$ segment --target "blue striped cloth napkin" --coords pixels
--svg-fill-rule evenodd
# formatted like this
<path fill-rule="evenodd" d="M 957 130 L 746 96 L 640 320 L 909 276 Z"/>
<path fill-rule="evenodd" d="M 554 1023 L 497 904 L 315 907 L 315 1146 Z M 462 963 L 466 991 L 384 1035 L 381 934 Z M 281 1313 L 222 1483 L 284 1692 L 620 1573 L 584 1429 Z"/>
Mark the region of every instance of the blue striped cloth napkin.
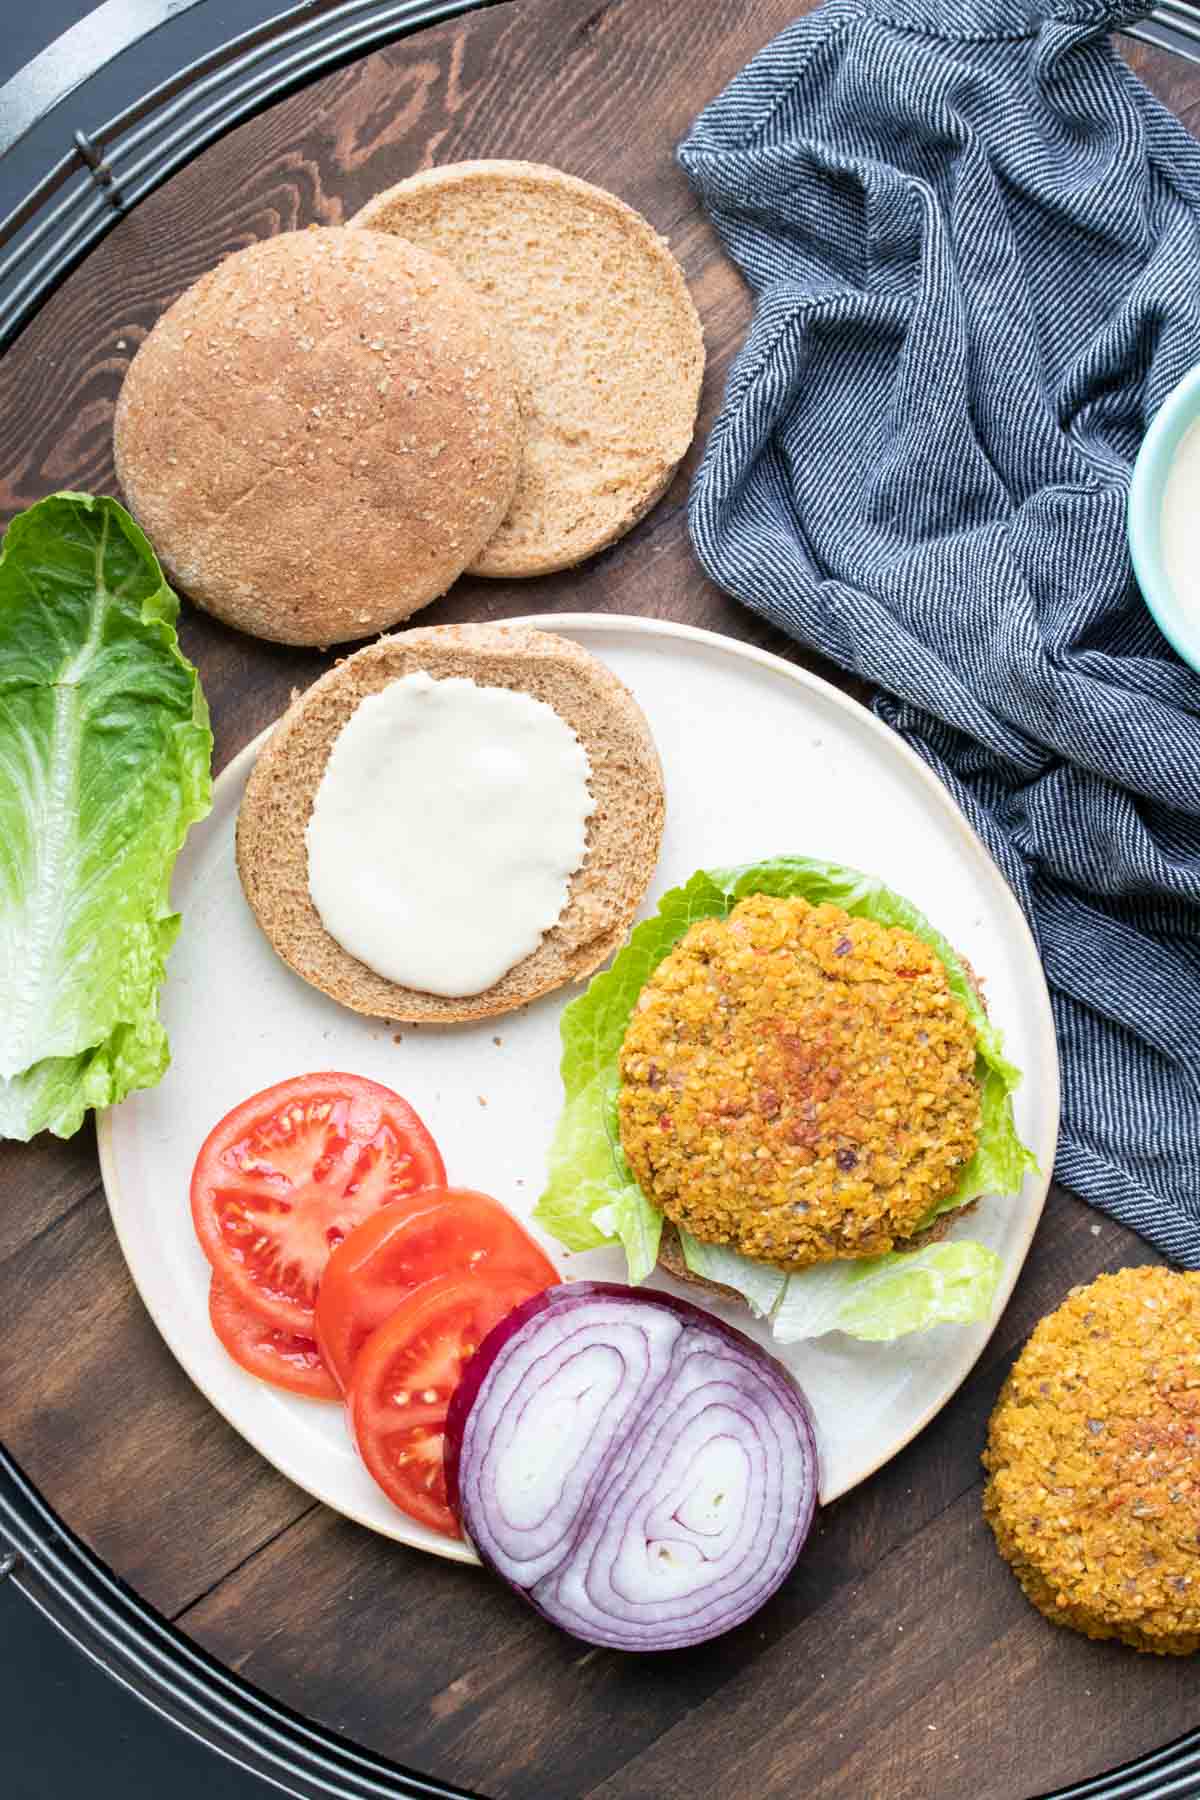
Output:
<path fill-rule="evenodd" d="M 1146 9 L 1064 0 L 831 0 L 775 40 L 700 117 L 678 154 L 758 302 L 691 495 L 690 524 L 699 559 L 720 585 L 824 656 L 878 686 L 877 710 L 937 771 L 1005 873 L 1033 925 L 1052 991 L 1065 1086 L 1057 1177 L 1185 1266 L 1200 1267 L 1200 680 L 1166 645 L 1137 594 L 1123 533 L 1127 481 L 1144 428 L 1172 385 L 1200 358 L 1200 146 L 1132 74 L 1106 38 L 1112 26 Z"/>

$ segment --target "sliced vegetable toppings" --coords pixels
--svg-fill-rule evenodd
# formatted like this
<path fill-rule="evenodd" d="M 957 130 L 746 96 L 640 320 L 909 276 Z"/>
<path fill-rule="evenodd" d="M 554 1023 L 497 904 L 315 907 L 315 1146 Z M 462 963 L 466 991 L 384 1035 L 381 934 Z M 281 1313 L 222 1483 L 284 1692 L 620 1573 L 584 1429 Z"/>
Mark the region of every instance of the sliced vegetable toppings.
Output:
<path fill-rule="evenodd" d="M 226 1351 L 244 1370 L 276 1387 L 310 1398 L 329 1401 L 340 1398 L 340 1387 L 324 1363 L 316 1342 L 310 1337 L 292 1333 L 265 1321 L 214 1275 L 210 1286 L 209 1313 L 213 1329 Z"/>
<path fill-rule="evenodd" d="M 422 1524 L 451 1537 L 461 1536 L 457 1520 L 447 1503 L 443 1443 L 447 1409 L 464 1368 L 493 1327 L 536 1290 L 541 1279 L 498 1271 L 480 1275 L 446 1274 L 413 1291 L 364 1344 L 356 1360 L 345 1402 L 352 1433 L 367 1469 L 395 1505 Z"/>
<path fill-rule="evenodd" d="M 169 1062 L 166 1035 L 158 1016 L 158 992 L 179 924 L 167 894 L 171 869 L 190 825 L 209 810 L 212 737 L 198 674 L 180 651 L 174 627 L 179 606 L 144 535 L 116 500 L 62 492 L 14 517 L 0 552 L 0 993 L 0 1136 L 25 1140 L 46 1128 L 65 1138 L 78 1130 L 88 1107 L 106 1107 L 159 1080 Z"/>
<path fill-rule="evenodd" d="M 415 1113 L 391 1090 L 356 1075 L 324 1073 L 293 1078 L 246 1100 L 219 1123 L 201 1148 L 192 1179 L 192 1207 L 196 1230 L 214 1271 L 210 1294 L 210 1320 L 225 1349 L 245 1370 L 289 1391 L 329 1400 L 345 1392 L 348 1424 L 369 1472 L 398 1507 L 423 1525 L 455 1538 L 461 1531 L 446 1502 L 443 1439 L 446 1410 L 464 1367 L 493 1326 L 526 1298 L 558 1279 L 554 1265 L 501 1205 L 482 1193 L 447 1188 L 440 1154 Z"/>
<path fill-rule="evenodd" d="M 411 1204 L 395 1203 L 364 1220 L 331 1255 L 320 1283 L 315 1312 L 316 1337 L 327 1365 L 344 1390 L 361 1346 L 413 1289 L 440 1274 L 484 1275 L 501 1268 L 527 1278 L 530 1292 L 557 1282 L 557 1271 L 533 1240 L 498 1202 L 471 1190 L 431 1188 L 420 1193 Z"/>
<path fill-rule="evenodd" d="M 815 1514 L 819 1462 L 812 1420 L 805 1397 L 785 1370 L 750 1340 L 705 1312 L 671 1296 L 598 1282 L 555 1287 L 526 1301 L 494 1329 L 465 1370 L 445 1424 L 447 1496 L 480 1555 L 549 1619 L 588 1643 L 634 1651 L 664 1650 L 702 1642 L 746 1620 L 779 1587 L 796 1560 Z"/>
<path fill-rule="evenodd" d="M 445 1185 L 444 1165 L 433 1140 L 411 1107 L 390 1089 L 354 1074 L 327 1072 L 294 1077 L 249 1098 L 226 1115 L 205 1140 L 194 1168 L 191 1190 L 193 1220 L 200 1244 L 219 1279 L 251 1310 L 281 1329 L 313 1338 L 315 1297 L 330 1254 L 364 1218 L 427 1187 Z"/>

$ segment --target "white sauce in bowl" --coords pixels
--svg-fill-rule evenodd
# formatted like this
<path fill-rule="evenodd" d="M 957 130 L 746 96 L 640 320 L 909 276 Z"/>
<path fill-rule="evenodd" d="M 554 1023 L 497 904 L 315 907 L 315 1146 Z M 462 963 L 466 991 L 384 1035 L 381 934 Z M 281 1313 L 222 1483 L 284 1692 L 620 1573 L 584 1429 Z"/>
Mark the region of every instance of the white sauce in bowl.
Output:
<path fill-rule="evenodd" d="M 1175 600 L 1180 603 L 1192 601 L 1200 605 L 1200 424 L 1200 419 L 1187 429 L 1180 440 L 1170 465 L 1164 487 L 1161 520 L 1161 544 L 1164 568 Z"/>
<path fill-rule="evenodd" d="M 585 858 L 587 821 L 594 808 L 588 758 L 574 732 L 550 706 L 532 696 L 458 677 L 436 680 L 422 670 L 403 677 L 361 701 L 336 739 L 317 790 L 306 835 L 310 894 L 326 930 L 355 958 L 399 985 L 450 998 L 484 993 L 534 950 L 565 909 L 571 877 Z"/>

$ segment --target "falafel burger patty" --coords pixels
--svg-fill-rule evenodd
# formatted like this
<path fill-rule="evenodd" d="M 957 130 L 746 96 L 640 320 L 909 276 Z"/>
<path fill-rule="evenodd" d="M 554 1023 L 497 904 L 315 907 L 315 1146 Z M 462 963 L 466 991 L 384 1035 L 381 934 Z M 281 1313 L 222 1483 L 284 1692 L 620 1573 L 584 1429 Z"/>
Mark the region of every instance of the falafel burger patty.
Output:
<path fill-rule="evenodd" d="M 1028 1598 L 1048 1619 L 1098 1639 L 1117 1638 L 1141 1651 L 1183 1655 L 1200 1649 L 1200 1275 L 1144 1266 L 1125 1269 L 1073 1290 L 1065 1302 L 1037 1326 L 1014 1365 L 992 1415 L 985 1454 L 984 1514 Z"/>
<path fill-rule="evenodd" d="M 645 982 L 620 1051 L 619 1125 L 624 1154 L 648 1199 L 696 1237 L 791 1271 L 825 1260 L 881 1254 L 912 1235 L 953 1192 L 978 1142 L 981 1115 L 974 1026 L 939 957 L 914 933 L 851 915 L 833 905 L 759 894 L 742 899 L 725 918 L 704 918 L 690 928 Z"/>

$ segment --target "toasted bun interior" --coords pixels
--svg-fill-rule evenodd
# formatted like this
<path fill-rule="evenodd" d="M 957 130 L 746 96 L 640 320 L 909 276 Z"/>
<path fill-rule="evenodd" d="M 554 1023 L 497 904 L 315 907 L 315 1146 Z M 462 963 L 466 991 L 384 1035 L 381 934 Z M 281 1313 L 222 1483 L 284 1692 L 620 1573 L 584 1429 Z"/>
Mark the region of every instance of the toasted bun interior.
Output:
<path fill-rule="evenodd" d="M 663 493 L 693 437 L 705 359 L 701 326 L 681 270 L 666 242 L 642 216 L 610 193 L 551 168 L 526 162 L 480 160 L 426 170 L 377 195 L 357 214 L 351 224 L 397 234 L 447 258 L 492 307 L 509 335 L 521 375 L 527 438 L 517 494 L 504 523 L 470 564 L 473 574 L 500 577 L 536 575 L 572 565 L 624 535 Z"/>

